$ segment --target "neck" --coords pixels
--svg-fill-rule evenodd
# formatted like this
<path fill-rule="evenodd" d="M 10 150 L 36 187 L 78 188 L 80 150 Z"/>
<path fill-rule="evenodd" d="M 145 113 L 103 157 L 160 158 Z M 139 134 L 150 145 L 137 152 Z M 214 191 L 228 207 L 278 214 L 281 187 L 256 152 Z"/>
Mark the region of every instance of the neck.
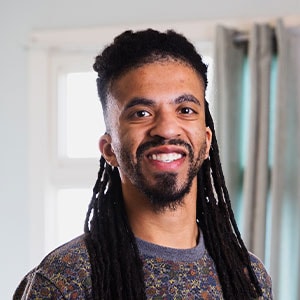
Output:
<path fill-rule="evenodd" d="M 193 183 L 190 193 L 183 199 L 182 204 L 177 206 L 174 208 L 167 208 L 162 211 L 158 211 L 153 208 L 147 198 L 140 194 L 129 197 L 123 190 L 126 209 L 131 227 L 135 236 L 145 241 L 167 247 L 182 249 L 186 249 L 195 247 L 197 243 L 199 233 L 196 221 L 196 183 Z"/>

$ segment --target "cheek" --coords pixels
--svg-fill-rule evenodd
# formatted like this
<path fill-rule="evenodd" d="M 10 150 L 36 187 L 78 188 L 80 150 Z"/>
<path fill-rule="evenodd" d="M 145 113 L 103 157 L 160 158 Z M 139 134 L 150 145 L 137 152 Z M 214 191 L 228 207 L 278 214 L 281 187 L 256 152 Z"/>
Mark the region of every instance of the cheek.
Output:
<path fill-rule="evenodd" d="M 136 154 L 136 151 L 140 144 L 141 144 L 145 137 L 145 132 L 143 132 L 143 129 L 141 125 L 140 128 L 134 128 L 134 131 L 132 128 L 124 127 L 120 129 L 119 134 L 119 139 L 121 142 L 122 148 L 126 147 L 127 151 L 128 150 L 130 149 L 131 153 Z"/>
<path fill-rule="evenodd" d="M 121 134 L 116 143 L 112 143 L 115 150 L 115 154 L 120 165 L 122 165 L 122 162 L 126 161 L 126 162 L 130 161 L 135 162 L 136 160 L 136 152 L 137 146 L 135 142 L 136 141 L 132 139 L 132 137 L 127 134 Z"/>
<path fill-rule="evenodd" d="M 205 139 L 206 141 L 206 132 L 204 128 L 204 130 L 197 128 L 192 129 L 191 127 L 191 130 L 189 132 L 189 136 L 190 140 L 194 145 L 198 145 L 202 144 Z"/>
<path fill-rule="evenodd" d="M 201 130 L 196 131 L 196 130 L 190 134 L 190 141 L 192 145 L 193 151 L 194 149 L 194 154 L 197 155 L 197 153 L 204 152 L 202 151 L 206 152 L 207 145 L 206 132 Z"/>

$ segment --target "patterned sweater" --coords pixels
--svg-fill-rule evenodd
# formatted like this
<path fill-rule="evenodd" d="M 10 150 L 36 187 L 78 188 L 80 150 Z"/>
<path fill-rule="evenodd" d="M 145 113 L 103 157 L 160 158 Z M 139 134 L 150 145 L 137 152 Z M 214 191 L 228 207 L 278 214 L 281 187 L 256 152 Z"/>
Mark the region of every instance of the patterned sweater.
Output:
<path fill-rule="evenodd" d="M 195 248 L 189 249 L 173 249 L 156 245 L 137 239 L 137 244 L 140 252 L 144 267 L 145 280 L 147 299 L 158 300 L 177 300 L 182 299 L 186 300 L 199 299 L 223 299 L 222 291 L 213 261 L 205 249 L 203 238 L 201 238 L 198 244 Z M 92 299 L 91 284 L 91 268 L 87 251 L 84 240 L 84 236 L 80 236 L 50 253 L 41 263 L 40 265 L 25 276 L 14 294 L 14 300 L 20 300 L 71 299 Z M 263 291 L 263 295 L 262 299 L 272 299 L 271 280 L 263 265 L 255 256 L 251 255 L 251 261 Z"/>

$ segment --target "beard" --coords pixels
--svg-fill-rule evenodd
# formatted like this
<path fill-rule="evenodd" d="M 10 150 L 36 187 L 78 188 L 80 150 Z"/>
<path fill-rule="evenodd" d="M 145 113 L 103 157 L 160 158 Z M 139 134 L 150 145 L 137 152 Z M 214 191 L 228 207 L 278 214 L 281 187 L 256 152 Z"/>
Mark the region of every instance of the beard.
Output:
<path fill-rule="evenodd" d="M 172 209 L 174 210 L 183 203 L 183 199 L 190 191 L 193 180 L 198 173 L 201 167 L 205 157 L 206 147 L 206 140 L 203 141 L 199 152 L 196 157 L 191 145 L 179 139 L 175 139 L 167 141 L 163 140 L 146 142 L 138 147 L 136 155 L 137 159 L 136 163 L 131 159 L 128 147 L 123 146 L 121 150 L 121 157 L 126 175 L 136 187 L 140 191 L 148 198 L 152 206 L 155 211 L 163 211 L 166 209 Z M 186 148 L 188 154 L 187 156 L 189 163 L 188 171 L 185 180 L 181 183 L 179 183 L 178 174 L 174 172 L 161 172 L 153 175 L 155 183 L 151 185 L 147 177 L 147 171 L 142 171 L 142 163 L 144 152 L 153 147 L 160 146 L 163 145 L 177 145 Z"/>

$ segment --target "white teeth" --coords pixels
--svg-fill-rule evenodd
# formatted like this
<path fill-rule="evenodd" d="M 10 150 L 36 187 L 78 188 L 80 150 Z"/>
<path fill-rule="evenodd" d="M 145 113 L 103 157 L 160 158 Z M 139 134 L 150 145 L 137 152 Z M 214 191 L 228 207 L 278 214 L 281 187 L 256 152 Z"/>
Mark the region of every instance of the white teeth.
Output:
<path fill-rule="evenodd" d="M 160 153 L 158 154 L 154 154 L 150 155 L 150 158 L 153 160 L 155 160 L 168 163 L 181 158 L 182 156 L 182 154 L 176 153 Z"/>

